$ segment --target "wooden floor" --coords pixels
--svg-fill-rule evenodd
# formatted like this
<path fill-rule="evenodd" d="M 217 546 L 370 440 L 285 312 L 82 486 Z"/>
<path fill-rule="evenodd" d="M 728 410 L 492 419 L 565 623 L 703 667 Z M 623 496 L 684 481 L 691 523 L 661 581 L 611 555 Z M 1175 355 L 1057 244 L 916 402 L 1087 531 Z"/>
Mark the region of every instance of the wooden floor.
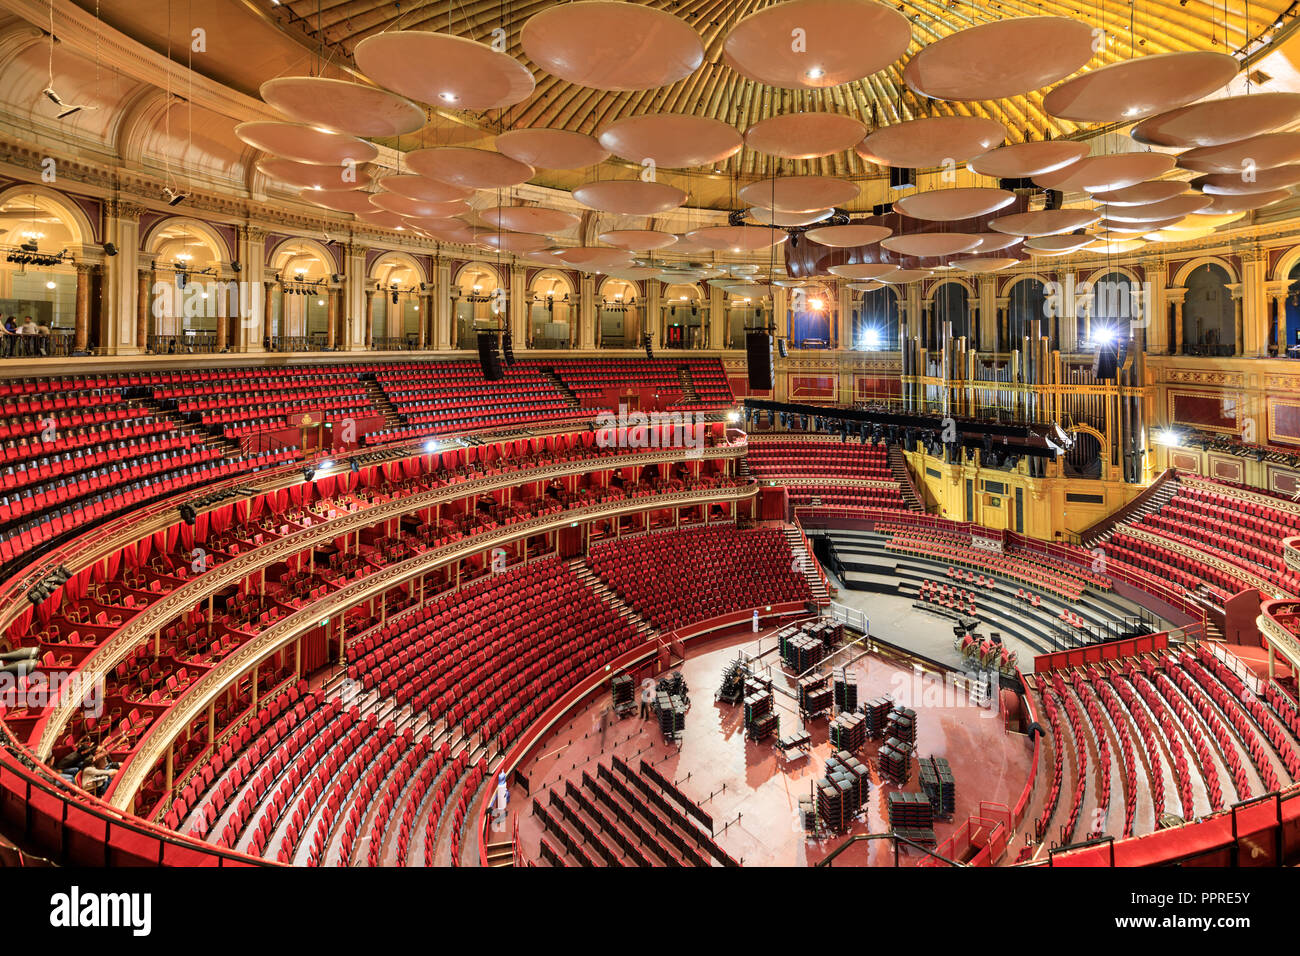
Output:
<path fill-rule="evenodd" d="M 511 793 L 511 811 L 517 814 L 522 852 L 536 862 L 542 827 L 532 813 L 532 801 L 545 798 L 548 789 L 589 772 L 615 754 L 637 767 L 644 758 L 713 816 L 717 843 L 743 865 L 803 866 L 817 862 L 852 833 L 887 832 L 886 794 L 894 787 L 881 784 L 874 760 L 880 743 L 871 741 L 857 756 L 871 765 L 872 786 L 867 813 L 848 832 L 819 839 L 804 834 L 797 816 L 798 797 L 809 795 L 831 752 L 827 718 L 813 719 L 806 728 L 813 739 L 810 753 L 787 762 L 769 742 L 755 743 L 745 738 L 742 706 L 713 702 L 725 666 L 741 650 L 769 649 L 775 638 L 740 631 L 692 648 L 681 670 L 689 686 L 691 704 L 681 745 L 666 742 L 654 722 L 633 717 L 614 719 L 607 696 L 594 699 L 547 739 L 536 757 L 520 768 L 529 781 L 530 795 L 517 786 Z M 849 667 L 858 679 L 860 701 L 882 695 L 917 710 L 919 756 L 942 756 L 950 762 L 956 782 L 957 812 L 952 822 L 938 822 L 935 832 L 940 842 L 985 801 L 1013 806 L 1027 781 L 1033 748 L 1027 738 L 1004 730 L 1002 715 L 993 707 L 974 706 L 933 673 L 916 671 L 896 653 L 885 650 L 864 656 Z M 836 863 L 893 865 L 892 840 L 857 845 Z M 782 735 L 803 727 L 794 699 L 777 694 Z M 793 690 L 794 680 L 774 652 L 766 657 L 775 684 Z M 914 763 L 912 778 L 905 790 L 920 791 Z M 861 648 L 842 653 L 836 664 L 860 654 Z M 915 863 L 922 855 L 904 853 L 900 863 Z M 917 627 L 935 627 L 933 621 L 918 616 Z"/>

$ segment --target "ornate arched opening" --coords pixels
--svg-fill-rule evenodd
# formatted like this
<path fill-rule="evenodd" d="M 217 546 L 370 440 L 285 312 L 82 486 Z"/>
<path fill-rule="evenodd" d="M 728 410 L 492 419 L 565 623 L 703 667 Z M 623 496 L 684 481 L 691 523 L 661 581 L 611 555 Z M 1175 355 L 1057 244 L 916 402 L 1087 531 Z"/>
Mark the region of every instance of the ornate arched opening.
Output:
<path fill-rule="evenodd" d="M 529 344 L 531 348 L 550 349 L 568 349 L 571 345 L 578 312 L 577 294 L 571 278 L 560 270 L 546 269 L 535 274 L 529 285 Z"/>
<path fill-rule="evenodd" d="M 267 346 L 276 351 L 313 351 L 334 346 L 337 340 L 337 328 L 331 336 L 331 321 L 337 321 L 338 306 L 333 257 L 323 245 L 311 239 L 291 239 L 274 249 L 270 264 L 272 274 L 280 278 L 273 292 L 266 324 Z"/>
<path fill-rule="evenodd" d="M 153 261 L 154 280 L 146 342 L 148 351 L 158 354 L 218 351 L 225 343 L 220 327 L 238 319 L 241 311 L 239 285 L 229 270 L 230 253 L 225 241 L 211 226 L 196 220 L 178 217 L 161 221 L 149 232 L 144 251 Z"/>
<path fill-rule="evenodd" d="M 418 340 L 427 280 L 424 270 L 417 261 L 405 253 L 389 252 L 377 258 L 370 268 L 369 276 L 375 284 L 375 294 L 370 317 L 370 326 L 367 338 L 368 348 L 386 350 L 414 348 Z"/>
<path fill-rule="evenodd" d="M 91 274 L 84 264 L 79 274 L 77 260 L 84 246 L 94 241 L 92 228 L 84 213 L 54 191 L 36 187 L 16 187 L 0 193 L 0 244 L 5 252 L 0 264 L 0 321 L 13 326 L 19 337 L 3 339 L 3 352 L 9 355 L 67 354 L 73 346 L 80 293 L 84 321 L 89 324 Z"/>
<path fill-rule="evenodd" d="M 640 334 L 642 324 L 640 318 L 643 313 L 644 306 L 636 284 L 624 279 L 609 277 L 602 282 L 597 292 L 598 317 L 597 324 L 597 345 L 606 348 L 633 348 L 639 344 Z"/>
<path fill-rule="evenodd" d="M 1206 262 L 1190 272 L 1184 281 L 1185 293 L 1183 305 L 1183 347 L 1186 354 L 1196 355 L 1229 356 L 1235 354 L 1236 338 L 1235 303 L 1228 287 L 1232 276 L 1219 264 Z"/>
<path fill-rule="evenodd" d="M 692 284 L 669 284 L 663 289 L 661 300 L 663 338 L 661 346 L 670 349 L 704 348 L 707 326 L 707 301 L 699 287 Z"/>
<path fill-rule="evenodd" d="M 457 272 L 453 280 L 452 296 L 455 320 L 453 348 L 473 350 L 477 347 L 476 326 L 490 327 L 506 320 L 507 290 L 497 269 L 485 262 L 475 261 L 466 264 Z"/>
<path fill-rule="evenodd" d="M 882 283 L 871 283 L 876 288 L 864 289 L 851 289 L 852 329 L 851 349 L 862 351 L 899 350 L 900 289 Z"/>

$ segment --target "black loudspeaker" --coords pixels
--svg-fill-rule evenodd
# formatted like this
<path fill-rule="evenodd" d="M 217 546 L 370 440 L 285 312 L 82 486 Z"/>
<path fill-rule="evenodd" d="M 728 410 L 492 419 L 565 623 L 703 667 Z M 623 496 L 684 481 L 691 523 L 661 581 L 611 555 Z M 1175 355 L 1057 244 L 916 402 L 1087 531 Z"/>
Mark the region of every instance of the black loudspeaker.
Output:
<path fill-rule="evenodd" d="M 890 167 L 890 188 L 895 189 L 906 189 L 915 188 L 916 182 L 916 173 L 915 169 L 906 167 Z"/>
<path fill-rule="evenodd" d="M 117 256 L 118 250 L 115 244 L 110 242 L 104 244 L 103 249 L 105 254 L 110 257 Z"/>
<path fill-rule="evenodd" d="M 486 381 L 499 381 L 504 379 L 504 373 L 502 369 L 497 349 L 496 332 L 480 331 L 477 335 L 479 358 L 482 372 Z"/>
<path fill-rule="evenodd" d="M 771 390 L 773 386 L 773 371 L 772 340 L 768 333 L 760 331 L 748 331 L 746 335 L 747 367 L 748 384 L 751 390 Z"/>
<path fill-rule="evenodd" d="M 1117 376 L 1117 353 L 1107 348 L 1100 348 L 1094 357 L 1093 368 L 1094 377 L 1099 380 L 1115 380 Z"/>
<path fill-rule="evenodd" d="M 506 367 L 513 367 L 515 363 L 515 359 L 513 351 L 513 343 L 511 330 L 507 328 L 503 333 L 502 340 L 502 351 Z"/>
<path fill-rule="evenodd" d="M 887 215 L 893 212 L 893 203 L 881 203 L 873 206 L 872 215 L 876 217 Z"/>
<path fill-rule="evenodd" d="M 1000 178 L 998 182 L 998 187 L 1006 191 L 1027 190 L 1036 188 L 1031 178 L 1021 177 L 1019 178 Z"/>
<path fill-rule="evenodd" d="M 1064 197 L 1063 191 L 1059 190 L 1049 189 L 1046 193 L 1045 209 L 1050 210 L 1058 210 L 1062 208 Z"/>
<path fill-rule="evenodd" d="M 788 348 L 786 340 L 780 337 L 777 341 L 778 350 L 780 357 L 784 359 L 788 358 Z"/>
<path fill-rule="evenodd" d="M 654 359 L 653 348 L 653 336 L 649 331 L 642 334 L 642 341 L 647 359 Z"/>

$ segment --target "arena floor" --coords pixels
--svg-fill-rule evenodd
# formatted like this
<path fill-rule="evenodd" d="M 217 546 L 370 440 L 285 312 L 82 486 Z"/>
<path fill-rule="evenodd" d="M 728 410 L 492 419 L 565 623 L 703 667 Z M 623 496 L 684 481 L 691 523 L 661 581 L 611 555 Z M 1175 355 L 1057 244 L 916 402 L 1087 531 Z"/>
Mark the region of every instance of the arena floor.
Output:
<path fill-rule="evenodd" d="M 798 797 L 810 794 L 830 752 L 827 718 L 813 719 L 807 728 L 813 743 L 808 753 L 786 762 L 770 741 L 755 743 L 745 738 L 742 706 L 713 702 L 725 666 L 741 649 L 751 653 L 768 650 L 775 642 L 769 630 L 758 638 L 743 630 L 692 647 L 681 670 L 689 686 L 691 704 L 681 745 L 666 742 L 655 723 L 635 716 L 614 720 L 606 694 L 592 700 L 546 739 L 539 755 L 520 768 L 529 781 L 531 794 L 514 787 L 510 806 L 517 815 L 521 846 L 528 859 L 537 860 L 541 825 L 531 813 L 532 803 L 557 786 L 617 754 L 635 767 L 645 758 L 714 817 L 716 842 L 743 865 L 812 865 L 852 834 L 888 832 L 886 794 L 895 787 L 882 784 L 874 761 L 880 742 L 871 742 L 857 755 L 870 765 L 872 785 L 867 811 L 849 831 L 820 838 L 804 835 L 798 821 Z M 936 821 L 936 837 L 940 843 L 985 801 L 1011 807 L 1020 796 L 1029 775 L 1032 752 L 1028 737 L 1007 731 L 996 707 L 975 706 L 932 671 L 914 670 L 911 662 L 887 648 L 863 656 L 861 647 L 840 652 L 836 664 L 861 656 L 849 668 L 857 676 L 860 700 L 885 695 L 917 711 L 917 754 L 946 757 L 956 779 L 956 814 L 951 822 Z M 892 840 L 856 845 L 836 863 L 894 865 Z M 801 727 L 795 699 L 777 693 L 782 735 Z M 775 685 L 793 690 L 796 682 L 774 652 L 766 656 Z M 906 850 L 899 856 L 901 864 L 914 864 L 925 855 Z M 908 790 L 920 790 L 914 763 Z M 917 627 L 934 626 L 918 616 Z"/>

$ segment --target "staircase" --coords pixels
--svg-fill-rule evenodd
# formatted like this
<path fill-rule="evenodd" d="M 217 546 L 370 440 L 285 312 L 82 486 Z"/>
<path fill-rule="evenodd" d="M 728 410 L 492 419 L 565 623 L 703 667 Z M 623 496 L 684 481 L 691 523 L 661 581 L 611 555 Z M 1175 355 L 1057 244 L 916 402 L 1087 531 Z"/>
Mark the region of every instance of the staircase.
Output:
<path fill-rule="evenodd" d="M 401 416 L 387 395 L 373 378 L 367 377 L 362 383 L 372 404 L 383 414 L 385 421 L 385 426 L 389 428 L 399 426 L 402 422 Z"/>
<path fill-rule="evenodd" d="M 889 446 L 887 456 L 891 471 L 900 488 L 900 492 L 908 510 L 915 511 L 925 511 L 917 495 L 901 448 L 897 443 Z"/>
<path fill-rule="evenodd" d="M 577 396 L 568 385 L 562 381 L 552 368 L 541 368 L 541 373 L 555 388 L 559 392 L 572 408 L 579 408 L 581 403 Z"/>
<path fill-rule="evenodd" d="M 228 457 L 240 454 L 241 447 L 238 441 L 225 438 L 220 426 L 206 426 L 189 422 L 184 416 L 173 408 L 169 408 L 152 396 L 127 399 L 129 403 L 136 405 L 148 414 L 171 422 L 174 430 L 178 434 L 189 434 L 199 436 L 209 445 L 215 448 Z"/>
<path fill-rule="evenodd" d="M 677 372 L 682 388 L 682 399 L 684 403 L 689 403 L 693 404 L 699 402 L 698 394 L 694 387 L 693 380 L 687 367 L 685 366 L 677 366 Z"/>
<path fill-rule="evenodd" d="M 1157 511 L 1169 502 L 1177 493 L 1180 486 L 1175 476 L 1166 481 L 1153 493 L 1141 501 L 1121 518 L 1099 534 L 1084 540 L 1084 547 L 1094 548 L 1105 542 L 1120 528 L 1137 524 L 1146 516 Z"/>
<path fill-rule="evenodd" d="M 596 575 L 587 564 L 584 558 L 574 558 L 567 563 L 569 568 L 582 583 L 593 590 L 621 616 L 633 625 L 640 639 L 647 640 L 658 637 L 658 632 L 652 624 L 643 618 Z"/>
<path fill-rule="evenodd" d="M 800 532 L 794 528 L 786 528 L 785 534 L 794 558 L 796 569 L 802 569 L 802 573 L 810 588 L 814 599 L 819 606 L 826 606 L 830 604 L 830 596 L 822 580 L 816 560 L 806 549 Z"/>
<path fill-rule="evenodd" d="M 508 841 L 488 843 L 484 846 L 487 863 L 489 867 L 514 867 L 514 852 L 512 843 Z"/>

